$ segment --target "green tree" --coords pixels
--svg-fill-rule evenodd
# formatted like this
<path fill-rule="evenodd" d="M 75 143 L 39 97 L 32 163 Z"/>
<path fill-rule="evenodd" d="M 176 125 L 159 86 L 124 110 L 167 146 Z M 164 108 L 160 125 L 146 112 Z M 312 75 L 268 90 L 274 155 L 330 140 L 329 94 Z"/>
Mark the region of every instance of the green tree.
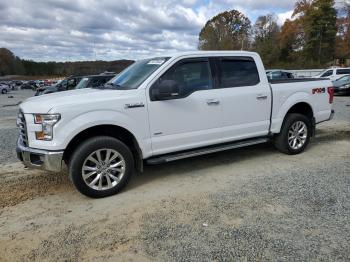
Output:
<path fill-rule="evenodd" d="M 294 15 L 301 23 L 304 34 L 305 43 L 303 47 L 303 52 L 306 58 L 315 63 L 316 61 L 319 65 L 323 65 L 330 61 L 332 61 L 334 57 L 336 36 L 337 32 L 337 13 L 334 7 L 334 0 L 301 0 L 297 2 L 294 12 Z"/>
<path fill-rule="evenodd" d="M 277 17 L 273 14 L 269 14 L 267 15 L 258 17 L 258 18 L 253 28 L 254 38 L 253 49 L 260 54 L 265 65 L 269 67 L 274 66 L 279 61 L 280 53 L 280 49 L 278 45 L 278 41 L 280 29 L 277 23 Z"/>
<path fill-rule="evenodd" d="M 202 29 L 199 35 L 199 49 L 204 50 L 238 50 L 246 48 L 249 48 L 250 41 L 250 37 L 251 23 L 249 19 L 237 10 L 231 10 L 219 14 L 214 17 L 208 21 Z"/>
<path fill-rule="evenodd" d="M 344 64 L 345 59 L 350 57 L 350 2 L 349 4 L 345 3 L 343 7 L 339 10 L 339 17 L 337 22 L 338 26 L 338 31 L 336 41 L 336 58 L 340 58 Z"/>
<path fill-rule="evenodd" d="M 9 50 L 5 48 L 0 48 L 0 75 L 18 74 L 22 74 L 24 73 L 24 69 L 21 60 L 17 57 Z"/>

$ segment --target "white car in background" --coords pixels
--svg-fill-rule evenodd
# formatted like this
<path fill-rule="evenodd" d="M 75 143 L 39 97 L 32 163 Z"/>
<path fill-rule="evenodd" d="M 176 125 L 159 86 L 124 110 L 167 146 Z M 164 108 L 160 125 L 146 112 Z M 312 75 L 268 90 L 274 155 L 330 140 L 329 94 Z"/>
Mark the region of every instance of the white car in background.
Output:
<path fill-rule="evenodd" d="M 336 67 L 334 68 L 330 68 L 325 70 L 318 74 L 319 75 L 314 76 L 314 78 L 328 78 L 332 81 L 335 81 L 342 77 L 342 76 L 350 74 L 350 68 L 342 68 Z"/>
<path fill-rule="evenodd" d="M 4 84 L 0 84 L 0 93 L 5 94 L 9 92 L 10 91 L 10 87 L 9 86 Z"/>

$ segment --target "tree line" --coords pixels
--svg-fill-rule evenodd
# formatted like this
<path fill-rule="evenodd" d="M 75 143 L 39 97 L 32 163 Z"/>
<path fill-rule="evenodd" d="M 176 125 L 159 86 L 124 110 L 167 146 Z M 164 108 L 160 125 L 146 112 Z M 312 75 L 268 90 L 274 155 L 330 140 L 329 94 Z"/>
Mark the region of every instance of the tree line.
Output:
<path fill-rule="evenodd" d="M 287 19 L 282 26 L 278 26 L 276 14 L 269 14 L 258 17 L 254 25 L 252 25 L 250 20 L 243 14 L 236 10 L 227 11 L 219 14 L 208 21 L 199 33 L 199 49 L 204 50 L 249 50 L 258 52 L 261 56 L 264 63 L 267 67 L 273 68 L 282 67 L 291 69 L 298 68 L 320 68 L 332 65 L 336 63 L 340 65 L 345 64 L 346 59 L 350 59 L 350 4 L 345 2 L 343 6 L 336 9 L 335 4 L 333 0 L 298 0 L 293 11 L 292 19 Z"/>
<path fill-rule="evenodd" d="M 87 75 L 98 74 L 107 71 L 119 73 L 121 71 L 133 62 L 132 60 L 101 61 L 90 61 L 68 62 L 36 62 L 31 60 L 27 60 L 21 59 L 13 54 L 11 51 L 5 48 L 0 48 L 0 76 L 9 75 L 51 76 L 58 76 L 81 75 Z"/>

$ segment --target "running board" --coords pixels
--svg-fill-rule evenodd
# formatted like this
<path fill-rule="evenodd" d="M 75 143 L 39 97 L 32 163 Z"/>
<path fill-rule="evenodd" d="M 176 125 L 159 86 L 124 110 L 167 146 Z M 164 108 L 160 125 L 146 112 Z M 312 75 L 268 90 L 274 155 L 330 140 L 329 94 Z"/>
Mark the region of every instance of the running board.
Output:
<path fill-rule="evenodd" d="M 270 140 L 267 138 L 258 138 L 256 139 L 251 139 L 238 142 L 229 143 L 213 146 L 187 151 L 177 152 L 178 153 L 169 154 L 158 156 L 153 157 L 146 160 L 146 163 L 151 165 L 160 164 L 164 163 L 178 160 L 212 153 L 238 148 L 264 143 Z"/>

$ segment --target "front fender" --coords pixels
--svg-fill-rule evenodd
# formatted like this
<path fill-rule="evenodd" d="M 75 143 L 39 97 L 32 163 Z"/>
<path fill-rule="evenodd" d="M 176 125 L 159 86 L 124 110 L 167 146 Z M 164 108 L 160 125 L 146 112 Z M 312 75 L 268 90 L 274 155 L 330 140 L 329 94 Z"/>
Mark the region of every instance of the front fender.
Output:
<path fill-rule="evenodd" d="M 54 127 L 54 139 L 51 141 L 41 141 L 35 140 L 31 146 L 31 147 L 52 150 L 64 150 L 72 139 L 81 132 L 91 127 L 102 125 L 113 125 L 121 127 L 132 133 L 137 140 L 142 150 L 146 146 L 142 143 L 149 138 L 149 129 L 147 123 L 147 118 L 142 114 L 138 114 L 138 117 L 128 115 L 124 112 L 109 110 L 92 110 L 94 111 L 85 112 L 70 118 L 63 115 L 61 120 Z"/>

